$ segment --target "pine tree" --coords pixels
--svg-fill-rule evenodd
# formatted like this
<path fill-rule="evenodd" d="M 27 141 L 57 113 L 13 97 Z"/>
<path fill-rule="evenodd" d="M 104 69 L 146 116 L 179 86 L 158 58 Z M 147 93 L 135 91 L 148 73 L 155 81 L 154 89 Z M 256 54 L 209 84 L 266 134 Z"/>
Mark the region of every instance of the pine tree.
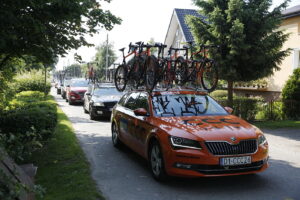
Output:
<path fill-rule="evenodd" d="M 219 52 L 210 55 L 218 62 L 219 78 L 226 80 L 228 84 L 228 104 L 232 107 L 233 95 L 233 81 L 251 81 L 271 75 L 274 71 L 279 69 L 279 66 L 284 58 L 289 54 L 289 49 L 285 50 L 280 49 L 289 36 L 278 29 L 281 23 L 281 11 L 287 6 L 287 1 L 270 11 L 270 7 L 272 4 L 272 0 L 193 0 L 195 4 L 200 8 L 199 13 L 207 18 L 202 19 L 192 16 L 186 18 L 187 22 L 191 28 L 192 33 L 197 43 L 212 44 L 220 45 Z"/>

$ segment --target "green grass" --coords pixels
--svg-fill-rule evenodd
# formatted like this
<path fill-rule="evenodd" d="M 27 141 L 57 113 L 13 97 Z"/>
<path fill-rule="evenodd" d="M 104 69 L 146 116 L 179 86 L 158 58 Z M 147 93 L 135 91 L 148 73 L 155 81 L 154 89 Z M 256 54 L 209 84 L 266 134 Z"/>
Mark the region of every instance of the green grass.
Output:
<path fill-rule="evenodd" d="M 104 199 L 104 198 L 97 189 L 95 183 L 91 177 L 89 165 L 74 133 L 71 123 L 59 107 L 58 110 L 58 123 L 55 132 L 54 138 L 43 148 L 39 151 L 34 153 L 30 160 L 38 167 L 37 174 L 35 178 L 35 183 L 40 185 L 46 189 L 46 195 L 40 199 L 47 200 L 93 200 Z"/>
<path fill-rule="evenodd" d="M 261 128 L 275 129 L 282 128 L 283 128 L 300 129 L 300 121 L 284 120 L 280 121 L 270 121 L 254 122 L 253 124 L 258 127 Z"/>

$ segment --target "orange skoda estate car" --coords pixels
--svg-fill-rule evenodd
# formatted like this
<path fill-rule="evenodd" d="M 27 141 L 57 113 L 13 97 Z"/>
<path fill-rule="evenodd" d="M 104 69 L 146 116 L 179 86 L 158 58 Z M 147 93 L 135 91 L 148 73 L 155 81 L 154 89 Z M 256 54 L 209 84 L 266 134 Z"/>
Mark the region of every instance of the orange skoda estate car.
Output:
<path fill-rule="evenodd" d="M 233 110 L 227 107 L 223 108 L 214 100 L 205 93 L 185 90 L 183 91 L 155 91 L 150 95 L 145 92 L 130 92 L 124 95 L 116 105 L 113 110 L 112 119 L 112 139 L 113 145 L 118 147 L 122 142 L 149 161 L 152 173 L 155 179 L 162 180 L 168 176 L 200 177 L 237 175 L 255 173 L 265 170 L 268 166 L 268 144 L 264 135 L 258 128 L 235 116 L 230 114 Z"/>

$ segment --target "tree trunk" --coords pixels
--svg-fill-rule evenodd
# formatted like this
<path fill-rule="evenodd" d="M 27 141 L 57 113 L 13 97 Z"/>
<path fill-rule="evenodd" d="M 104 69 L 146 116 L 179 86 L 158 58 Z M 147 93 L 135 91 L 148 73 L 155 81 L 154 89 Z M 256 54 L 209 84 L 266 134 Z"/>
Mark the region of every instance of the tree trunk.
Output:
<path fill-rule="evenodd" d="M 47 92 L 47 69 L 48 68 L 44 67 L 45 69 L 45 73 L 44 71 L 45 76 L 44 79 L 45 77 L 44 82 L 45 80 L 44 85 L 44 93 L 46 98 Z"/>
<path fill-rule="evenodd" d="M 228 88 L 227 86 L 228 92 L 228 100 L 227 98 L 228 102 L 228 106 L 232 108 L 233 108 L 233 81 L 232 80 L 228 80 L 227 82 L 228 84 Z"/>

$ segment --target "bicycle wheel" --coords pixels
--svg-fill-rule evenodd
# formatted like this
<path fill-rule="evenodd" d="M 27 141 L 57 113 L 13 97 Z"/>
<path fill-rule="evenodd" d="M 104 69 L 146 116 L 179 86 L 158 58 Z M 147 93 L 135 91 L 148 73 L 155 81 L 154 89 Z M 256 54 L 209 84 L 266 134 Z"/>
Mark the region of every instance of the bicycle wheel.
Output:
<path fill-rule="evenodd" d="M 125 90 L 127 82 L 127 66 L 122 64 L 123 65 L 119 65 L 116 70 L 114 78 L 116 89 L 121 92 Z"/>
<path fill-rule="evenodd" d="M 139 86 L 143 85 L 145 80 L 144 76 L 145 72 L 143 71 L 145 71 L 144 67 L 145 63 L 145 59 L 141 57 L 136 57 L 133 62 L 132 66 L 132 70 L 130 76 L 131 84 L 134 89 L 138 89 Z"/>
<path fill-rule="evenodd" d="M 152 91 L 157 83 L 156 78 L 157 80 L 156 73 L 158 70 L 159 66 L 157 58 L 155 56 L 151 56 L 147 58 L 146 65 L 145 83 L 146 88 L 148 92 L 152 92 Z"/>
<path fill-rule="evenodd" d="M 175 62 L 175 83 L 181 86 L 184 85 L 187 75 L 188 70 L 188 66 L 184 58 L 182 57 L 178 57 L 176 61 Z"/>
<path fill-rule="evenodd" d="M 163 88 L 167 88 L 165 89 L 167 90 L 172 87 L 173 82 L 175 75 L 174 69 L 173 71 L 172 68 L 172 62 L 166 62 L 164 66 L 163 66 L 162 83 L 163 84 L 161 84 Z"/>
<path fill-rule="evenodd" d="M 212 92 L 217 86 L 218 80 L 218 73 L 217 68 L 214 61 L 209 61 L 208 63 L 207 61 L 202 69 L 201 83 L 203 88 L 204 89 L 208 91 L 208 92 Z"/>

